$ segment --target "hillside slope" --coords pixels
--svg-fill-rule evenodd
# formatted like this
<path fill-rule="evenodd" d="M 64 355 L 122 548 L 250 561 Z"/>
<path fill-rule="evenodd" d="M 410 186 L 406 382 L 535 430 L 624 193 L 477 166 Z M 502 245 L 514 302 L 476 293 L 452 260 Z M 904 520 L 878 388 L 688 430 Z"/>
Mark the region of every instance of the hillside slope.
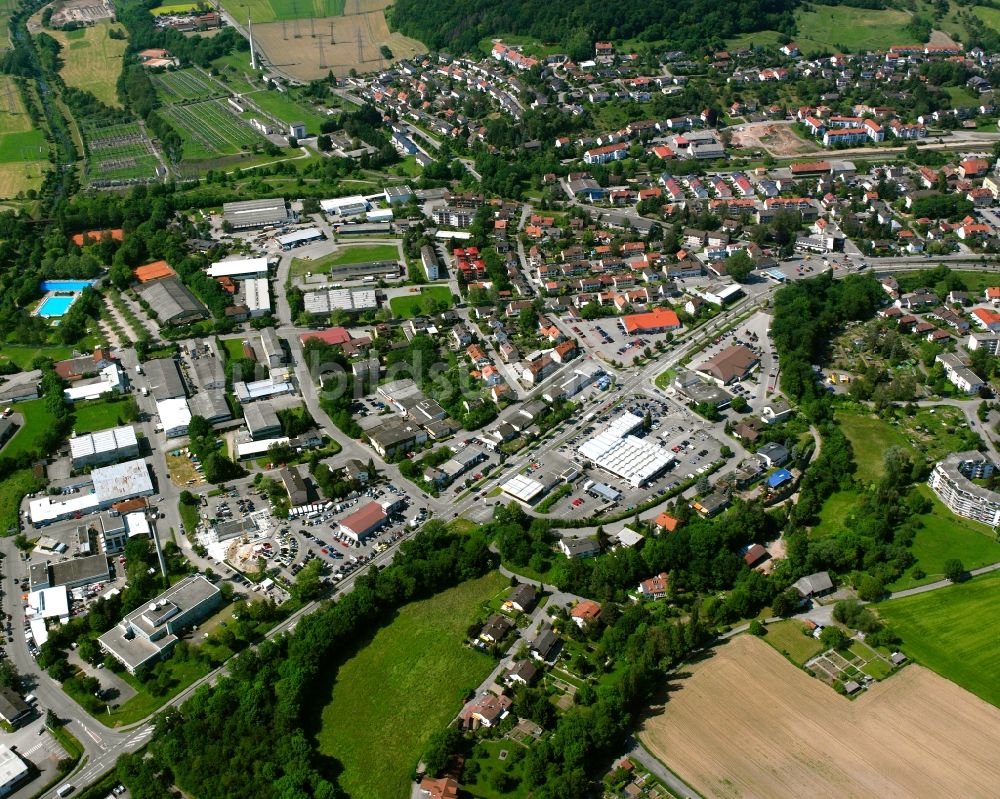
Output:
<path fill-rule="evenodd" d="M 793 12 L 798 0 L 624 0 L 611 6 L 601 0 L 446 0 L 397 0 L 392 12 L 393 27 L 424 42 L 432 49 L 446 49 L 456 52 L 473 50 L 483 37 L 505 35 L 522 35 L 560 44 L 575 58 L 591 56 L 593 41 L 607 39 L 618 40 L 636 37 L 646 41 L 665 41 L 676 47 L 694 50 L 744 32 L 767 29 L 778 30 L 793 35 L 795 28 Z"/>

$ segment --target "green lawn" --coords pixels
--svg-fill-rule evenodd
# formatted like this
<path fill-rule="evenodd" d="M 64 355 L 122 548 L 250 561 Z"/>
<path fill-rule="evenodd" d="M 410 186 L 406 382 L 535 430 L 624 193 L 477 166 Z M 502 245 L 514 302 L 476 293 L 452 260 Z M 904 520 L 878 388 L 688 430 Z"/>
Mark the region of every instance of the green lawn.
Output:
<path fill-rule="evenodd" d="M 191 537 L 197 527 L 200 520 L 200 509 L 198 505 L 191 505 L 179 501 L 178 506 L 180 515 L 184 528 L 185 535 Z"/>
<path fill-rule="evenodd" d="M 835 418 L 851 443 L 857 468 L 856 476 L 864 482 L 873 482 L 881 477 L 883 470 L 883 454 L 890 446 L 899 446 L 913 454 L 913 451 L 903 434 L 885 421 L 873 417 L 852 412 L 838 412 Z"/>
<path fill-rule="evenodd" d="M 245 358 L 243 346 L 243 339 L 236 338 L 222 340 L 226 356 L 230 360 L 240 360 Z"/>
<path fill-rule="evenodd" d="M 947 86 L 941 88 L 949 95 L 952 105 L 956 107 L 977 107 L 983 102 L 977 95 L 964 86 Z"/>
<path fill-rule="evenodd" d="M 845 521 L 859 500 L 859 495 L 857 491 L 850 490 L 833 493 L 825 502 L 819 514 L 820 522 L 813 529 L 813 535 L 821 537 L 835 534 L 846 528 Z"/>
<path fill-rule="evenodd" d="M 806 54 L 815 51 L 840 51 L 849 50 L 855 52 L 871 49 L 884 49 L 891 45 L 916 44 L 916 40 L 906 29 L 912 16 L 907 12 L 894 9 L 867 9 L 844 6 L 817 5 L 810 11 L 801 11 L 796 14 L 798 34 L 795 40 Z"/>
<path fill-rule="evenodd" d="M 922 525 L 917 532 L 911 549 L 917 561 L 898 581 L 889 586 L 889 590 L 896 591 L 943 579 L 945 561 L 951 558 L 958 558 L 968 570 L 1000 561 L 1000 544 L 996 540 L 992 531 L 988 526 L 954 515 L 937 499 L 926 485 L 920 485 L 917 490 L 934 502 L 932 511 L 919 517 Z M 919 580 L 912 576 L 913 569 L 920 569 L 926 574 Z"/>
<path fill-rule="evenodd" d="M 44 481 L 36 480 L 33 476 L 31 469 L 22 469 L 12 473 L 0 481 L 0 536 L 17 531 L 19 507 L 21 501 L 26 494 L 36 491 L 44 485 Z"/>
<path fill-rule="evenodd" d="M 78 435 L 103 430 L 125 424 L 125 422 L 121 417 L 125 408 L 125 401 L 112 402 L 104 399 L 85 402 L 79 402 L 74 405 L 74 430 Z"/>
<path fill-rule="evenodd" d="M 7 345 L 0 348 L 0 362 L 11 361 L 23 370 L 31 370 L 33 361 L 38 357 L 45 357 L 55 361 L 67 359 L 72 355 L 72 348 L 67 346 L 29 346 Z"/>
<path fill-rule="evenodd" d="M 972 10 L 973 14 L 978 17 L 989 27 L 996 31 L 1000 32 L 1000 10 L 983 6 L 975 6 Z"/>
<path fill-rule="evenodd" d="M 766 626 L 767 633 L 763 639 L 778 651 L 788 657 L 797 664 L 802 665 L 823 650 L 823 646 L 819 640 L 803 634 L 804 625 L 798 621 L 789 619 L 771 624 Z"/>
<path fill-rule="evenodd" d="M 726 47 L 731 50 L 745 48 L 765 47 L 778 48 L 783 43 L 784 35 L 777 31 L 769 30 L 763 30 L 745 34 L 726 40 Z"/>
<path fill-rule="evenodd" d="M 36 449 L 39 444 L 40 437 L 53 426 L 55 419 L 47 407 L 45 398 L 40 398 L 35 400 L 19 403 L 13 406 L 14 411 L 23 414 L 25 418 L 24 426 L 17 431 L 14 436 L 3 448 L 3 454 L 12 457 Z"/>
<path fill-rule="evenodd" d="M 329 273 L 333 266 L 381 261 L 399 261 L 399 248 L 394 244 L 384 244 L 382 245 L 369 245 L 341 246 L 338 251 L 315 259 L 293 259 L 290 272 L 291 276 L 298 276 L 310 272 L 317 274 Z"/>
<path fill-rule="evenodd" d="M 512 799 L 529 796 L 529 787 L 523 783 L 523 756 L 527 751 L 526 747 L 508 740 L 483 740 L 476 745 L 474 754 L 481 768 L 472 780 L 462 783 L 462 796 L 467 795 L 476 799 Z M 492 784 L 492 775 L 498 771 L 502 771 L 518 783 L 511 791 L 498 791 Z M 500 751 L 508 751 L 505 760 L 500 759 Z"/>
<path fill-rule="evenodd" d="M 378 631 L 370 643 L 340 667 L 329 702 L 322 712 L 322 725 L 318 737 L 319 751 L 340 761 L 344 768 L 339 781 L 346 794 L 357 799 L 379 799 L 409 795 L 409 779 L 430 734 L 446 726 L 461 708 L 462 699 L 487 676 L 495 664 L 491 657 L 463 646 L 465 631 L 481 602 L 486 601 L 509 585 L 508 580 L 495 572 L 479 579 L 466 582 L 435 597 L 403 607 L 391 624 Z"/>
<path fill-rule="evenodd" d="M 882 603 L 876 606 L 880 615 L 903 640 L 902 649 L 908 656 L 1000 708 L 1000 660 L 996 656 L 997 633 L 993 623 L 1000 600 L 1000 574 L 992 573 L 944 589 Z"/>
<path fill-rule="evenodd" d="M 393 315 L 398 318 L 408 319 L 423 314 L 429 313 L 430 304 L 426 301 L 427 297 L 444 304 L 450 309 L 453 300 L 450 288 L 446 286 L 430 286 L 421 288 L 419 294 L 405 295 L 391 298 L 389 302 Z"/>

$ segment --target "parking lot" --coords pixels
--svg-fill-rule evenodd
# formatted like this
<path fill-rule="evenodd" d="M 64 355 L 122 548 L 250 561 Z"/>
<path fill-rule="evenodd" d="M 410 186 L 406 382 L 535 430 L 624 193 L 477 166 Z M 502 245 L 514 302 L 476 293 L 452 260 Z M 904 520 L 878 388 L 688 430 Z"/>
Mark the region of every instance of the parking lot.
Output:
<path fill-rule="evenodd" d="M 311 559 L 321 558 L 331 581 L 337 582 L 397 542 L 429 517 L 429 511 L 401 488 L 389 484 L 372 487 L 337 502 L 320 502 L 309 513 L 281 520 L 273 515 L 266 495 L 251 485 L 232 489 L 224 495 L 203 499 L 202 513 L 207 521 L 198 535 L 213 559 L 227 564 L 237 572 L 229 577 L 236 584 L 283 602 L 289 596 L 286 588 Z M 359 545 L 339 533 L 340 521 L 366 504 L 373 501 L 397 503 L 397 507 L 389 514 L 387 523 Z M 276 580 L 250 580 L 242 574 L 256 575 L 262 558 L 266 573 L 277 569 Z M 223 540 L 219 540 L 218 531 L 228 527 L 229 531 Z"/>
<path fill-rule="evenodd" d="M 655 348 L 657 341 L 665 341 L 666 333 L 636 335 L 627 335 L 620 319 L 616 318 L 603 319 L 588 321 L 580 319 L 572 320 L 564 320 L 563 324 L 573 336 L 581 340 L 587 350 L 607 362 L 616 361 L 629 365 L 636 356 L 641 356 L 645 348 Z"/>
<path fill-rule="evenodd" d="M 720 457 L 721 444 L 703 419 L 669 398 L 656 398 L 646 394 L 636 394 L 612 406 L 605 406 L 593 412 L 593 417 L 572 437 L 565 440 L 556 448 L 536 453 L 535 458 L 518 471 L 545 484 L 554 481 L 569 470 L 578 470 L 580 474 L 572 483 L 572 491 L 557 501 L 547 512 L 567 518 L 585 518 L 599 513 L 619 511 L 639 505 L 655 497 L 668 493 L 682 482 L 707 472 L 713 462 Z M 644 439 L 671 452 L 677 460 L 673 465 L 646 485 L 638 489 L 599 467 L 585 469 L 585 461 L 578 453 L 578 447 L 600 432 L 612 419 L 629 410 L 640 416 L 650 415 L 651 429 L 644 434 Z M 619 495 L 617 499 L 595 488 L 595 484 L 603 484 Z M 495 501 L 506 502 L 508 498 L 501 496 Z M 503 481 L 514 475 L 508 472 Z M 640 430 L 634 435 L 643 436 Z"/>
<path fill-rule="evenodd" d="M 759 411 L 766 403 L 768 398 L 776 392 L 779 378 L 778 359 L 769 335 L 770 315 L 762 312 L 755 314 L 731 331 L 718 337 L 693 359 L 692 363 L 698 366 L 731 346 L 740 345 L 745 346 L 754 351 L 760 360 L 759 366 L 745 379 L 731 383 L 726 390 L 732 394 L 744 397 L 754 411 Z"/>

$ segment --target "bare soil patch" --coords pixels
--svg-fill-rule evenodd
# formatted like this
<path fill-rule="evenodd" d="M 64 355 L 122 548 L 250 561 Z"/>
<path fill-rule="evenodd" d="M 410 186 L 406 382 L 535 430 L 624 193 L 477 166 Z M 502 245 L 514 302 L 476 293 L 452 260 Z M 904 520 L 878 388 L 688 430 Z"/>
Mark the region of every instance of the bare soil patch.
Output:
<path fill-rule="evenodd" d="M 378 70 L 396 61 L 426 51 L 425 45 L 396 32 L 390 32 L 382 10 L 366 10 L 382 0 L 347 0 L 345 16 L 341 16 L 254 25 L 254 39 L 275 66 L 300 80 L 310 80 L 324 77 L 332 70 L 336 76 L 345 76 L 352 69 L 362 72 Z M 394 58 L 388 60 L 380 53 L 383 45 L 390 49 Z M 367 9 L 362 13 L 347 14 L 349 8 Z"/>
<path fill-rule="evenodd" d="M 660 712 L 645 722 L 640 734 L 644 745 L 705 797 L 815 797 L 994 796 L 1000 780 L 1000 766 L 992 744 L 1000 733 L 1000 711 L 958 686 L 917 665 L 911 665 L 852 702 L 801 671 L 759 639 L 741 635 L 720 648 L 705 662 L 694 665 Z"/>
<path fill-rule="evenodd" d="M 734 131 L 732 135 L 732 142 L 734 146 L 752 150 L 757 149 L 764 149 L 776 158 L 788 157 L 811 151 L 815 148 L 795 134 L 789 125 L 772 122 L 757 122 L 747 124 L 738 131 Z"/>

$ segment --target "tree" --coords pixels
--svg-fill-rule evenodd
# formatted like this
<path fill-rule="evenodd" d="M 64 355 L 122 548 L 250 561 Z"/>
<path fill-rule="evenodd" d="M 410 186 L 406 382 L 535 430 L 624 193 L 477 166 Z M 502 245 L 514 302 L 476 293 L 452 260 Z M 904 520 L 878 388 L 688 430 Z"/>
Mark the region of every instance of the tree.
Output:
<path fill-rule="evenodd" d="M 849 640 L 844 632 L 838 627 L 831 625 L 824 628 L 820 634 L 820 640 L 826 648 L 836 650 L 844 647 Z"/>
<path fill-rule="evenodd" d="M 746 411 L 749 406 L 747 401 L 742 395 L 735 395 L 731 401 L 731 408 L 738 413 L 742 413 Z"/>
<path fill-rule="evenodd" d="M 740 251 L 726 259 L 726 274 L 738 283 L 746 283 L 753 270 L 754 266 L 753 262 L 749 255 L 744 251 Z"/>
<path fill-rule="evenodd" d="M 766 633 L 766 627 L 758 620 L 754 618 L 749 625 L 748 632 L 752 635 L 760 637 L 764 636 Z"/>
<path fill-rule="evenodd" d="M 462 733 L 457 728 L 449 727 L 432 734 L 428 742 L 423 758 L 424 765 L 428 774 L 435 777 L 440 776 L 447 766 L 452 755 L 458 751 L 462 745 L 463 741 Z"/>
<path fill-rule="evenodd" d="M 45 726 L 50 729 L 55 729 L 62 726 L 62 721 L 50 707 L 46 712 L 45 721 Z"/>
<path fill-rule="evenodd" d="M 957 582 L 962 579 L 966 572 L 963 562 L 960 559 L 952 558 L 945 561 L 944 566 L 944 574 L 946 578 L 952 582 Z"/>
<path fill-rule="evenodd" d="M 325 133 L 317 137 L 317 148 L 322 152 L 329 152 L 333 149 L 333 145 L 331 137 Z"/>
<path fill-rule="evenodd" d="M 800 599 L 797 589 L 789 588 L 776 596 L 772 603 L 772 609 L 775 615 L 785 617 L 793 615 L 799 607 Z"/>
<path fill-rule="evenodd" d="M 292 595 L 301 602 L 308 602 L 318 597 L 322 591 L 322 576 L 323 562 L 319 559 L 313 559 L 297 575 L 291 591 Z"/>

